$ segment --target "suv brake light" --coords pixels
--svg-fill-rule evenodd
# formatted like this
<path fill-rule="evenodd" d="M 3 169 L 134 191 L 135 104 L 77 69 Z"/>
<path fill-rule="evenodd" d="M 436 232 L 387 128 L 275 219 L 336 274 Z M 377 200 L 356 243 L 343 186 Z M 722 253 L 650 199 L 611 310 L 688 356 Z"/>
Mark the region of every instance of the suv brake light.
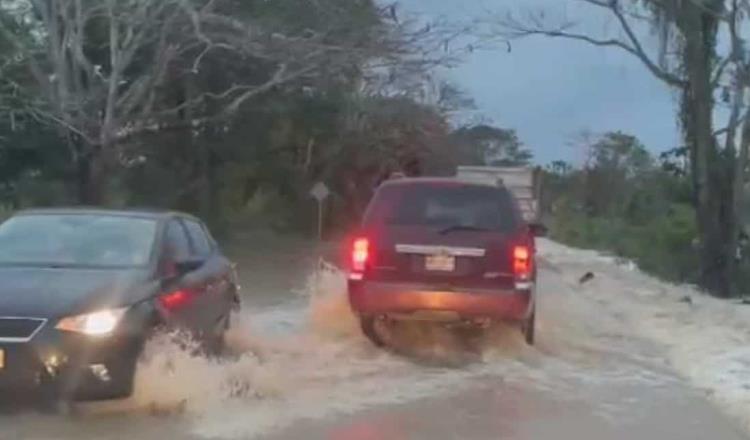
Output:
<path fill-rule="evenodd" d="M 516 280 L 528 280 L 531 278 L 532 270 L 532 259 L 531 252 L 528 246 L 522 245 L 518 245 L 513 248 L 513 273 Z"/>
<path fill-rule="evenodd" d="M 363 274 L 365 271 L 370 258 L 370 244 L 369 239 L 362 237 L 354 240 L 351 252 L 351 267 L 352 273 L 349 278 L 356 279 L 362 279 Z"/>

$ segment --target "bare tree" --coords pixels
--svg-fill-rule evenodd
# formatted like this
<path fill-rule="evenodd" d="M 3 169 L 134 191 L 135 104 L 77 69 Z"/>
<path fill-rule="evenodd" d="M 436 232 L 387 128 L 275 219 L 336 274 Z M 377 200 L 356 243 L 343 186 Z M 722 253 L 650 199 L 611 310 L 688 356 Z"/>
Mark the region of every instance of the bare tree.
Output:
<path fill-rule="evenodd" d="M 0 37 L 12 43 L 19 63 L 27 68 L 34 80 L 32 84 L 14 84 L 14 90 L 27 92 L 22 111 L 57 127 L 67 142 L 78 171 L 80 200 L 95 204 L 102 202 L 109 172 L 122 158 L 122 147 L 129 140 L 145 133 L 177 128 L 192 130 L 211 124 L 219 126 L 248 102 L 260 95 L 292 83 L 303 84 L 358 71 L 391 68 L 396 65 L 414 70 L 427 69 L 448 59 L 448 53 L 436 55 L 435 46 L 452 37 L 448 30 L 416 29 L 396 23 L 378 27 L 364 37 L 345 39 L 332 37 L 347 23 L 332 23 L 329 29 L 310 29 L 280 30 L 254 17 L 238 18 L 233 8 L 239 7 L 236 2 L 217 0 L 21 0 L 0 5 L 1 13 L 19 26 L 0 28 Z M 217 59 L 238 71 L 234 82 L 216 87 L 184 86 L 191 91 L 172 97 L 175 79 L 196 85 L 195 78 L 212 69 Z M 395 10 L 388 8 L 380 12 L 395 16 Z"/>

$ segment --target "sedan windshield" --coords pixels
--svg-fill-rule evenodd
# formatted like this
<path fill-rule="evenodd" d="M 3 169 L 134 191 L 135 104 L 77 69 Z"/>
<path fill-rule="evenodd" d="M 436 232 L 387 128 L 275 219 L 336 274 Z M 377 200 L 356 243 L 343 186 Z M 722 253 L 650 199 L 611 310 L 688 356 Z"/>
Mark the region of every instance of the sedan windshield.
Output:
<path fill-rule="evenodd" d="M 145 266 L 149 261 L 157 227 L 156 221 L 151 219 L 87 214 L 41 214 L 37 215 L 22 215 L 9 219 L 0 226 L 0 265 L 23 265 L 89 267 L 136 267 Z"/>

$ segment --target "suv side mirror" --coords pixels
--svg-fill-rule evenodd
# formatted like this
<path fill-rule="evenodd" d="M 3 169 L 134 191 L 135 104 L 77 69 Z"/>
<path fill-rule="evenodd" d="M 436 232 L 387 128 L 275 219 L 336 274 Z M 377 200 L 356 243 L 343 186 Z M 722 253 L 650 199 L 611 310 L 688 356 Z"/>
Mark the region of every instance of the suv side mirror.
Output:
<path fill-rule="evenodd" d="M 547 227 L 541 223 L 531 223 L 528 225 L 530 231 L 533 236 L 540 237 L 544 237 L 547 235 L 548 231 Z"/>

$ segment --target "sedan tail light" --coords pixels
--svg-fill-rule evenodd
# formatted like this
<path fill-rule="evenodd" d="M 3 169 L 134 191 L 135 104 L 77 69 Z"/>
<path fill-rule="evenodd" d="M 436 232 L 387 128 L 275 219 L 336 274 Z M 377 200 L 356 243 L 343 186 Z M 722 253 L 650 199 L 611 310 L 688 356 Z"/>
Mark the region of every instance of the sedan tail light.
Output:
<path fill-rule="evenodd" d="M 174 311 L 179 309 L 183 307 L 192 300 L 192 295 L 189 291 L 185 290 L 177 290 L 172 292 L 162 295 L 158 298 L 160 303 L 166 310 L 170 311 Z"/>

